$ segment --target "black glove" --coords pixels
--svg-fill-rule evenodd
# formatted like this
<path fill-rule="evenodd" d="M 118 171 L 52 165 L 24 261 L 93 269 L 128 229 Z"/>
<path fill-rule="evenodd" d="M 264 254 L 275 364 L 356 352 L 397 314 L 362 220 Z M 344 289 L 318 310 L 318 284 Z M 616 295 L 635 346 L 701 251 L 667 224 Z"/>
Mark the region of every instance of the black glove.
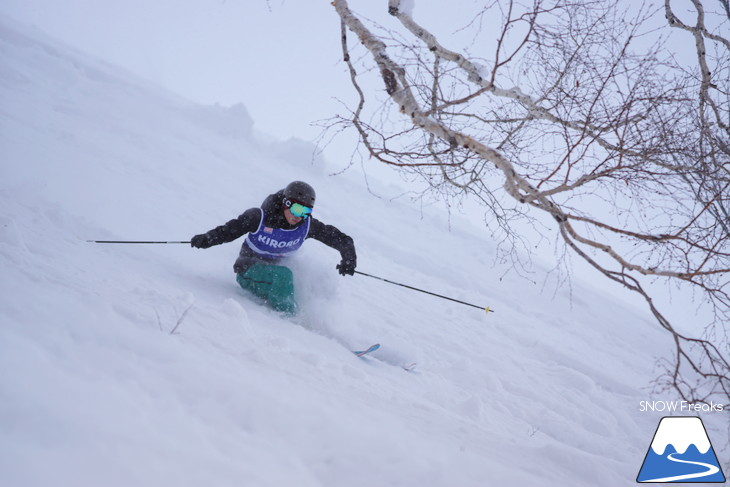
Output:
<path fill-rule="evenodd" d="M 347 275 L 354 275 L 356 266 L 355 260 L 343 259 L 337 267 L 339 274 L 344 276 Z"/>
<path fill-rule="evenodd" d="M 215 244 L 211 240 L 207 234 L 201 234 L 199 235 L 195 235 L 191 240 L 191 247 L 203 249 L 208 248 Z"/>

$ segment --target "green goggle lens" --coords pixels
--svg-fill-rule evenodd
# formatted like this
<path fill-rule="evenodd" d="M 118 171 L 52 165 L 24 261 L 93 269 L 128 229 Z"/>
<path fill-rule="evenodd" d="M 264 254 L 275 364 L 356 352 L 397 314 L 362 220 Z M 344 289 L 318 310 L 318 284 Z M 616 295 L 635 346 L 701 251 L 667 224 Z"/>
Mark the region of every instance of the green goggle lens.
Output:
<path fill-rule="evenodd" d="M 296 217 L 302 218 L 306 218 L 310 216 L 312 212 L 312 208 L 310 208 L 299 203 L 293 203 L 289 209 L 292 214 Z"/>

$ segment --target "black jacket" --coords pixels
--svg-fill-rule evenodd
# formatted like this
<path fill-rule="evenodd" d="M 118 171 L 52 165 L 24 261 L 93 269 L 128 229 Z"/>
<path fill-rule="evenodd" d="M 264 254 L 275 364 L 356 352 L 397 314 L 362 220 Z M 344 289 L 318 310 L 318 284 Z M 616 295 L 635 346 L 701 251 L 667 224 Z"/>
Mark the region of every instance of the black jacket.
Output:
<path fill-rule="evenodd" d="M 212 246 L 233 241 L 250 232 L 254 232 L 259 228 L 261 221 L 261 211 L 257 208 L 250 208 L 236 218 L 207 232 L 206 235 Z M 313 238 L 339 251 L 343 261 L 349 261 L 356 264 L 356 254 L 353 239 L 333 226 L 325 224 L 311 216 L 311 222 L 307 238 Z M 264 211 L 265 217 L 264 225 L 268 227 L 290 230 L 304 223 L 304 219 L 296 225 L 289 224 L 283 214 L 283 189 L 276 193 L 269 195 L 261 206 Z M 274 263 L 279 259 L 265 259 L 261 257 L 248 247 L 244 241 L 241 248 L 239 256 L 234 265 L 234 271 L 241 274 L 256 263 Z"/>

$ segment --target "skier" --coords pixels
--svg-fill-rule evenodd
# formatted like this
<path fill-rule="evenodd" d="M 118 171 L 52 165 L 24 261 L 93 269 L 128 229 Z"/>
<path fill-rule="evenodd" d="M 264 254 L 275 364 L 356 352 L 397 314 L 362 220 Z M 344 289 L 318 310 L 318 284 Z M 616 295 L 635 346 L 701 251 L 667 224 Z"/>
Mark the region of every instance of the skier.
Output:
<path fill-rule="evenodd" d="M 285 188 L 267 197 L 260 208 L 250 208 L 238 217 L 205 233 L 192 237 L 190 246 L 203 249 L 232 241 L 248 233 L 242 245 L 239 256 L 233 267 L 237 281 L 242 288 L 267 301 L 273 309 L 292 316 L 296 314 L 297 304 L 294 293 L 293 275 L 290 269 L 279 264 L 283 259 L 299 249 L 306 238 L 313 238 L 339 251 L 341 255 L 341 261 L 337 268 L 341 275 L 354 275 L 356 264 L 356 254 L 353 239 L 333 226 L 325 224 L 311 216 L 315 201 L 315 190 L 308 184 L 301 181 L 294 181 Z"/>

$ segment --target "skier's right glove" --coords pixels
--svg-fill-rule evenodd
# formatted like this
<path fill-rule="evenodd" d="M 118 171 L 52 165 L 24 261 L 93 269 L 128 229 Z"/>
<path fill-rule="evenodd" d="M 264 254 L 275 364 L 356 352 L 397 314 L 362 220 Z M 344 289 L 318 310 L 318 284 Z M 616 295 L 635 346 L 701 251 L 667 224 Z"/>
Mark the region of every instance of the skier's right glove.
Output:
<path fill-rule="evenodd" d="M 347 259 L 343 259 L 337 267 L 336 267 L 339 272 L 339 274 L 343 276 L 348 275 L 354 275 L 355 271 L 356 264 L 354 260 Z"/>
<path fill-rule="evenodd" d="M 191 239 L 191 247 L 197 248 L 204 249 L 208 248 L 214 245 L 214 243 L 207 234 L 202 234 L 196 235 Z"/>

